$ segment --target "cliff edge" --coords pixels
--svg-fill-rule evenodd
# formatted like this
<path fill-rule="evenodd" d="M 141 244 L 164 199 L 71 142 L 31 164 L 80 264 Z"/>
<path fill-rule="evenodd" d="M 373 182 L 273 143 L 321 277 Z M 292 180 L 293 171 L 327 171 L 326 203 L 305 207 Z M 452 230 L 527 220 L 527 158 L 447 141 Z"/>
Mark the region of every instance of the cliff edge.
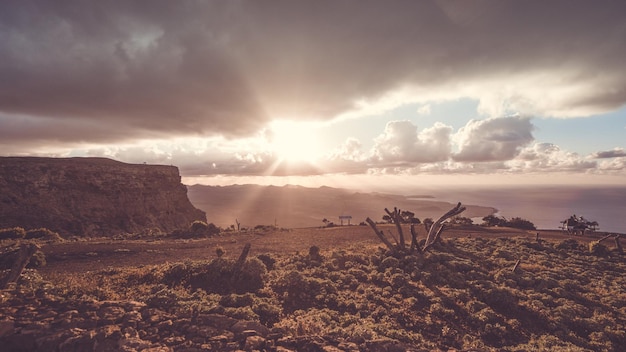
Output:
<path fill-rule="evenodd" d="M 49 158 L 27 157 L 0 157 L 0 228 L 19 226 L 28 229 L 44 227 L 64 235 L 93 236 L 109 236 L 126 233 L 135 233 L 157 229 L 164 232 L 187 228 L 195 220 L 207 221 L 205 213 L 195 208 L 188 199 L 186 186 L 182 184 L 178 168 L 173 166 L 128 164 L 104 158 Z"/>

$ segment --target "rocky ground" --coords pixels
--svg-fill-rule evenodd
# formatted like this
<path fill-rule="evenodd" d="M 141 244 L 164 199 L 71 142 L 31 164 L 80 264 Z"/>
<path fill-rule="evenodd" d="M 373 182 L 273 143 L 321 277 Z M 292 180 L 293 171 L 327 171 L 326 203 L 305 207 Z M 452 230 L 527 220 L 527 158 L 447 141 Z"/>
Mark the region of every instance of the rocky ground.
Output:
<path fill-rule="evenodd" d="M 344 341 L 327 341 L 321 337 L 311 337 L 297 338 L 288 336 L 280 329 L 271 329 L 256 321 L 242 320 L 219 314 L 207 314 L 190 311 L 186 314 L 173 314 L 142 302 L 126 300 L 110 301 L 100 301 L 92 299 L 68 300 L 42 288 L 34 291 L 21 288 L 3 292 L 1 313 L 4 318 L 0 323 L 0 335 L 4 351 L 201 351 L 272 350 L 279 351 L 300 350 L 334 350 L 329 347 L 334 342 L 341 351 L 359 351 L 359 344 Z M 369 350 L 399 344 L 388 341 L 371 341 L 364 346 Z"/>
<path fill-rule="evenodd" d="M 49 265 L 25 271 L 20 280 L 0 292 L 0 343 L 3 351 L 409 351 L 455 350 L 459 351 L 526 350 L 622 351 L 626 344 L 626 261 L 609 240 L 602 246 L 589 246 L 597 237 L 573 237 L 543 230 L 538 242 L 534 233 L 504 229 L 463 228 L 444 233 L 444 241 L 428 253 L 394 256 L 384 252 L 369 228 L 353 227 L 340 229 L 314 229 L 234 234 L 201 240 L 147 239 L 82 241 L 41 244 Z M 245 242 L 253 246 L 243 267 L 236 264 Z"/>

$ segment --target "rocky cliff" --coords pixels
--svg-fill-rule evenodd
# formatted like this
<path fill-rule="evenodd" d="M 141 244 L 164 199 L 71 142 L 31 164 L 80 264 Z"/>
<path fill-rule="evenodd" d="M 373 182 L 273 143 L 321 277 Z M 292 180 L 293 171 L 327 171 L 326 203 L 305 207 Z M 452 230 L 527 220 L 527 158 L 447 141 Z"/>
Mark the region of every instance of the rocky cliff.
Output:
<path fill-rule="evenodd" d="M 0 228 L 19 226 L 27 229 L 45 227 L 65 235 L 91 236 L 98 235 L 110 236 L 125 233 L 135 233 L 156 229 L 165 232 L 186 228 L 195 220 L 207 221 L 205 213 L 195 208 L 187 197 L 187 189 L 181 182 L 178 168 L 171 166 L 127 164 L 104 158 L 66 158 L 0 157 Z"/>

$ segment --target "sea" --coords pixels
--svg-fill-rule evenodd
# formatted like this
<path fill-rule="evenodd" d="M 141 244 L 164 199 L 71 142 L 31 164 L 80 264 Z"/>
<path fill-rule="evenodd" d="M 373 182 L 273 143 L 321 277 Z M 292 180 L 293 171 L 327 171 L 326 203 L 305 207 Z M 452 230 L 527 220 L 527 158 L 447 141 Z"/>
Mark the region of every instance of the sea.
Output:
<path fill-rule="evenodd" d="M 454 188 L 429 189 L 428 193 L 433 196 L 435 200 L 443 200 L 453 203 L 460 202 L 467 204 L 490 206 L 498 209 L 497 214 L 506 218 L 517 217 L 523 218 L 532 222 L 540 229 L 559 229 L 562 221 L 573 215 L 582 216 L 589 221 L 597 221 L 600 225 L 598 230 L 605 232 L 626 233 L 626 186 L 522 186 L 476 187 L 461 186 Z"/>

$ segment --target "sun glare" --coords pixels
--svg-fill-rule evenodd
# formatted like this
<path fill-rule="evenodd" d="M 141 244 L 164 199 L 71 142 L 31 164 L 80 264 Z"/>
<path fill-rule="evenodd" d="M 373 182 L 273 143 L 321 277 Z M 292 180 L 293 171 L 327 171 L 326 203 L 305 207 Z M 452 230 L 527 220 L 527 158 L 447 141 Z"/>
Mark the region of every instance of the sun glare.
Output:
<path fill-rule="evenodd" d="M 271 145 L 272 149 L 282 161 L 293 162 L 307 162 L 312 163 L 321 155 L 320 145 L 315 126 L 310 123 L 287 121 L 276 121 L 271 125 L 272 134 Z"/>

